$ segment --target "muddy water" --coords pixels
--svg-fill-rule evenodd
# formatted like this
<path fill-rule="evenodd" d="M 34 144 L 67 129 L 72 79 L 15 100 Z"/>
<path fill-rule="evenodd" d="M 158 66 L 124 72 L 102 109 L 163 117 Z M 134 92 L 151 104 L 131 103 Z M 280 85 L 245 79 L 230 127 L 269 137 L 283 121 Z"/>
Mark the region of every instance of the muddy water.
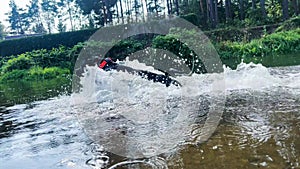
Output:
<path fill-rule="evenodd" d="M 233 92 L 228 96 L 227 105 L 222 121 L 212 138 L 204 144 L 197 146 L 188 146 L 184 148 L 173 158 L 168 161 L 176 168 L 275 168 L 299 168 L 300 166 L 300 105 L 300 95 L 293 90 L 283 88 L 270 92 L 263 92 L 245 91 Z"/>
<path fill-rule="evenodd" d="M 1 85 L 0 90 L 1 101 L 0 112 L 0 168 L 6 169 L 63 168 L 170 168 L 178 169 L 219 168 L 300 168 L 300 66 L 277 68 L 266 68 L 262 66 L 242 64 L 237 70 L 226 70 L 226 96 L 225 109 L 220 123 L 212 137 L 206 142 L 199 144 L 185 144 L 177 147 L 156 157 L 136 159 L 136 161 L 104 151 L 105 147 L 98 145 L 85 134 L 71 106 L 69 93 L 54 98 L 58 93 L 65 93 L 65 88 L 61 88 L 61 84 L 52 83 L 51 87 L 43 85 L 22 84 L 18 83 L 7 85 Z"/>

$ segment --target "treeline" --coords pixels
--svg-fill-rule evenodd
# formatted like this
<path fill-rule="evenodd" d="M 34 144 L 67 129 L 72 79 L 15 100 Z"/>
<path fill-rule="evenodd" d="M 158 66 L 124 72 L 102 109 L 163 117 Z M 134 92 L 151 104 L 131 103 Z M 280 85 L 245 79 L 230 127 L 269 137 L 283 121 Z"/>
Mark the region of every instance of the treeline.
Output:
<path fill-rule="evenodd" d="M 90 41 L 92 42 L 80 43 L 72 47 L 64 47 L 54 48 L 50 50 L 42 49 L 24 53 L 19 55 L 1 58 L 0 63 L 0 81 L 4 82 L 19 79 L 31 80 L 40 79 L 49 79 L 62 76 L 67 76 L 73 73 L 74 66 L 78 56 L 83 48 L 96 47 L 97 51 L 108 46 L 104 43 Z M 274 33 L 266 36 L 260 39 L 253 40 L 249 43 L 245 42 L 241 43 L 231 42 L 226 42 L 218 43 L 215 45 L 222 61 L 225 64 L 234 62 L 235 65 L 229 65 L 234 67 L 243 60 L 250 62 L 261 63 L 267 56 L 280 54 L 300 52 L 300 28 L 291 30 Z M 193 72 L 198 73 L 205 73 L 206 71 L 199 56 L 195 55 L 188 47 L 181 43 L 174 37 L 178 36 L 176 31 L 165 36 L 151 36 L 150 40 L 149 36 L 145 39 L 139 39 L 142 37 L 137 37 L 126 39 L 118 43 L 107 53 L 114 59 L 123 59 L 127 56 L 137 51 L 139 51 L 149 46 L 149 39 L 151 42 L 151 46 L 157 48 L 172 51 L 178 56 L 184 59 Z M 183 33 L 188 35 L 193 36 L 194 32 L 185 30 Z M 281 65 L 285 63 L 277 63 Z M 97 63 L 94 60 L 93 64 Z"/>
<path fill-rule="evenodd" d="M 214 28 L 231 25 L 238 26 L 250 26 L 277 23 L 286 20 L 290 17 L 299 15 L 300 9 L 300 0 L 207 0 L 31 0 L 29 4 L 24 8 L 19 8 L 14 0 L 10 0 L 10 12 L 6 14 L 10 25 L 11 33 L 19 34 L 30 33 L 53 33 L 54 31 L 63 32 L 68 30 L 72 31 L 89 28 L 98 28 L 102 26 L 146 21 L 150 18 L 164 18 L 174 16 L 183 16 L 190 21 L 204 29 Z"/>

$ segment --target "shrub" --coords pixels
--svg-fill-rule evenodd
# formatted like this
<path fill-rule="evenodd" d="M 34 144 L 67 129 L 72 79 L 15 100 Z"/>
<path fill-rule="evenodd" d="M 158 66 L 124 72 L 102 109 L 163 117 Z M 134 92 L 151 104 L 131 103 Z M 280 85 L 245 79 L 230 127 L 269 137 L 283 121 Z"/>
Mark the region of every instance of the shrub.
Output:
<path fill-rule="evenodd" d="M 286 31 L 296 29 L 300 27 L 300 16 L 296 16 L 298 17 L 290 18 L 290 19 L 285 21 L 281 26 L 276 29 L 276 32 Z"/>
<path fill-rule="evenodd" d="M 193 72 L 198 73 L 203 73 L 207 72 L 204 65 L 202 59 L 201 61 L 201 56 L 197 56 L 197 55 L 193 50 L 188 47 L 188 45 L 191 45 L 199 49 L 199 50 L 204 49 L 204 51 L 209 48 L 214 46 L 206 46 L 209 44 L 202 44 L 203 39 L 199 38 L 198 34 L 199 33 L 194 30 L 184 30 L 172 29 L 168 35 L 164 36 L 158 36 L 152 40 L 154 49 L 155 48 L 167 50 L 178 56 L 180 58 L 184 60 L 185 60 L 185 62 Z M 180 39 L 185 39 L 186 41 L 185 43 L 181 42 Z"/>
<path fill-rule="evenodd" d="M 66 77 L 70 74 L 70 70 L 56 67 L 44 68 L 38 66 L 34 66 L 27 70 L 14 70 L 6 73 L 1 76 L 0 77 L 0 82 L 12 81 L 19 80 L 35 80 L 52 79 L 62 77 Z"/>
<path fill-rule="evenodd" d="M 31 58 L 27 56 L 25 55 L 27 54 L 20 54 L 22 55 L 17 56 L 19 57 L 13 58 L 9 60 L 3 65 L 2 69 L 2 73 L 4 73 L 14 70 L 20 70 L 29 69 L 33 64 L 33 62 Z"/>
<path fill-rule="evenodd" d="M 69 74 L 70 74 L 70 70 L 66 69 L 64 69 L 56 67 L 51 67 L 49 68 L 45 68 L 43 71 L 44 80 L 45 79 L 50 79 L 55 78 L 61 76 L 65 76 Z"/>
<path fill-rule="evenodd" d="M 6 73 L 1 76 L 0 77 L 0 82 L 14 81 L 20 79 L 26 79 L 24 78 L 28 77 L 28 73 L 27 70 L 14 70 L 10 72 L 8 72 Z"/>
<path fill-rule="evenodd" d="M 281 32 L 272 34 L 262 39 L 262 43 L 266 48 L 268 50 L 267 52 L 285 53 L 290 52 L 297 51 L 300 47 L 300 29 L 297 29 L 297 30 Z"/>
<path fill-rule="evenodd" d="M 260 39 L 253 40 L 248 43 L 227 42 L 223 42 L 216 46 L 219 52 L 222 59 L 224 60 L 229 59 L 236 58 L 254 61 L 256 62 L 260 61 L 263 56 L 274 54 L 281 54 L 300 51 L 300 28 L 295 30 L 287 31 L 283 32 L 275 33 L 266 36 Z"/>

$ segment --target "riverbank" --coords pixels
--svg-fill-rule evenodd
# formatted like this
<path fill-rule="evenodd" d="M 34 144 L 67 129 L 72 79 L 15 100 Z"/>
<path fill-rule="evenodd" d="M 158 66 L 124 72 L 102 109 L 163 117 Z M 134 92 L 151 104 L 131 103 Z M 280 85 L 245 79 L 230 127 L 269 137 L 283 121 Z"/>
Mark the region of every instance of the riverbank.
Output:
<path fill-rule="evenodd" d="M 228 65 L 234 68 L 234 67 L 242 61 L 242 60 L 247 63 L 251 62 L 256 63 L 262 63 L 263 65 L 268 67 L 272 66 L 287 66 L 296 65 L 300 64 L 299 60 L 300 54 L 299 56 L 300 48 L 300 28 L 296 29 L 287 31 L 277 32 L 263 37 L 259 39 L 255 39 L 249 42 L 235 42 L 227 41 L 219 43 L 215 45 L 218 52 L 224 64 L 232 63 Z M 294 63 L 289 60 L 294 58 Z M 286 57 L 291 56 L 290 59 Z"/>
<path fill-rule="evenodd" d="M 296 28 L 291 30 L 285 30 L 267 35 L 259 39 L 255 39 L 249 42 L 235 42 L 229 41 L 213 42 L 218 53 L 221 59 L 226 66 L 229 66 L 234 69 L 242 60 L 247 63 L 252 62 L 257 63 L 261 63 L 266 66 L 281 66 L 296 65 L 300 64 L 299 54 L 300 50 L 300 28 Z M 82 48 L 88 44 L 80 43 L 71 48 L 61 46 L 61 47 L 48 50 L 42 49 L 24 53 L 16 56 L 2 57 L 0 63 L 0 82 L 5 82 L 19 80 L 31 81 L 47 79 L 62 78 L 70 78 L 77 58 Z M 142 42 L 135 40 L 128 40 L 118 45 L 117 50 L 126 53 L 131 53 L 135 51 L 142 50 L 150 42 L 146 41 Z M 162 37 L 156 37 L 151 41 L 156 44 L 158 48 L 164 48 L 163 46 L 158 46 L 161 44 L 156 43 L 159 38 L 160 43 L 165 45 L 173 41 L 168 36 Z M 172 49 L 165 48 L 167 51 Z M 291 59 L 286 59 L 288 57 Z"/>

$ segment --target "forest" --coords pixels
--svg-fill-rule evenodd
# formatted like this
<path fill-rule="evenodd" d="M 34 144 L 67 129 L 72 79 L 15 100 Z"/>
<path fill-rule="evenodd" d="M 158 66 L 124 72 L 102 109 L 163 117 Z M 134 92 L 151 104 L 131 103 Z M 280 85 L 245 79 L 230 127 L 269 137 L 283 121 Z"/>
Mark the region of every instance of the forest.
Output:
<path fill-rule="evenodd" d="M 299 15 L 300 9 L 300 0 L 206 0 L 31 0 L 29 4 L 24 8 L 20 8 L 15 2 L 15 0 L 10 0 L 10 11 L 6 14 L 9 24 L 9 31 L 5 32 L 2 24 L 0 24 L 0 37 L 4 38 L 4 34 L 41 34 L 71 31 L 86 29 L 137 22 L 144 22 L 151 18 L 167 18 L 181 16 L 190 21 L 204 30 L 210 30 L 215 28 L 236 27 L 250 27 L 262 25 L 278 24 L 290 18 Z"/>

